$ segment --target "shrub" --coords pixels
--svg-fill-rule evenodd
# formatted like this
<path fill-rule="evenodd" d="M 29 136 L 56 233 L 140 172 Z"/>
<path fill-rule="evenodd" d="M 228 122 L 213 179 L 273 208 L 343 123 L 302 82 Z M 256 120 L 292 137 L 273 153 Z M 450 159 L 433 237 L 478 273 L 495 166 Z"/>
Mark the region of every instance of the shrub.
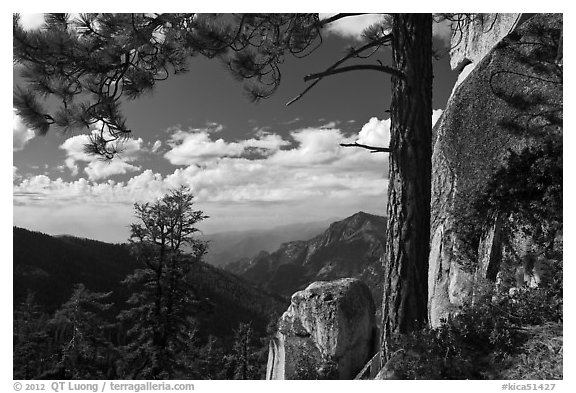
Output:
<path fill-rule="evenodd" d="M 550 260 L 548 263 L 548 278 L 542 287 L 533 289 L 522 288 L 512 297 L 509 305 L 510 311 L 521 325 L 539 325 L 548 322 L 559 322 L 563 321 L 563 267 L 561 261 Z"/>
<path fill-rule="evenodd" d="M 396 338 L 392 347 L 395 352 L 402 352 L 402 356 L 395 356 L 387 367 L 398 379 L 491 379 L 495 378 L 530 379 L 561 378 L 562 372 L 562 262 L 551 262 L 551 278 L 545 287 L 533 289 L 527 288 L 520 290 L 513 296 L 485 296 L 477 300 L 476 304 L 463 307 L 459 314 L 447 320 L 438 328 L 428 328 Z"/>
<path fill-rule="evenodd" d="M 534 380 L 545 379 L 547 380 L 563 378 L 563 352 L 562 323 L 545 323 L 547 324 L 526 328 L 530 336 L 516 356 L 512 355 L 506 357 L 503 362 L 505 368 L 499 378 L 506 379 L 525 379 Z"/>
<path fill-rule="evenodd" d="M 294 379 L 301 380 L 315 380 L 319 379 L 318 367 L 318 363 L 316 358 L 311 354 L 307 351 L 303 351 L 298 357 L 296 362 L 295 369 L 295 375 Z"/>

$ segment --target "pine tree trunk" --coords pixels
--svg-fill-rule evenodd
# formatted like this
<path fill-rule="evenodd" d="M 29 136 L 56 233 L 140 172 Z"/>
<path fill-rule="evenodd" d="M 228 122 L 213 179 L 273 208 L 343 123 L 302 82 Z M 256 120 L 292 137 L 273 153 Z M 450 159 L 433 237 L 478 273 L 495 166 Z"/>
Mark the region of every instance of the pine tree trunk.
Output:
<path fill-rule="evenodd" d="M 383 360 L 388 358 L 390 338 L 397 333 L 407 333 L 425 324 L 427 320 L 427 283 L 430 227 L 432 104 L 432 16 L 428 14 L 395 14 L 394 19 L 392 47 L 394 66 L 404 74 L 404 78 L 392 77 L 391 137 L 389 161 L 388 216 L 386 255 L 384 263 L 385 277 L 382 322 L 383 329 L 382 338 Z"/>

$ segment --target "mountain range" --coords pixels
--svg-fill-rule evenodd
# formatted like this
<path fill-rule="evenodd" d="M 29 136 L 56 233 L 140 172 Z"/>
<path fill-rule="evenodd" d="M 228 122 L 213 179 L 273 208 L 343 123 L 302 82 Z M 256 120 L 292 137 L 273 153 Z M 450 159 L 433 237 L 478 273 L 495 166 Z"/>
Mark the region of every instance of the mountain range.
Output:
<path fill-rule="evenodd" d="M 39 304 L 44 312 L 51 314 L 71 296 L 74 284 L 82 283 L 92 291 L 112 293 L 109 299 L 114 305 L 108 318 L 113 318 L 125 305 L 131 292 L 121 282 L 137 268 L 141 267 L 128 251 L 128 247 L 123 244 L 112 244 L 69 236 L 52 236 L 15 227 L 13 227 L 13 281 L 14 285 L 13 300 L 14 306 L 24 301 L 29 292 L 35 293 L 35 302 Z M 245 280 L 231 273 L 202 262 L 194 263 L 190 276 L 191 282 L 198 295 L 208 300 L 209 309 L 197 316 L 200 326 L 198 331 L 224 338 L 232 336 L 233 329 L 237 328 L 240 322 L 250 322 L 257 333 L 263 334 L 271 316 L 281 313 L 289 304 L 285 298 L 268 292 Z"/>
<path fill-rule="evenodd" d="M 312 282 L 320 280 L 327 281 L 347 277 L 359 278 L 369 286 L 376 304 L 380 305 L 382 294 L 382 278 L 383 272 L 381 258 L 384 252 L 386 225 L 386 217 L 359 212 L 343 220 L 332 223 L 325 231 L 310 239 L 285 242 L 275 252 L 262 251 L 251 258 L 242 258 L 226 265 L 225 269 L 258 285 L 265 290 L 289 297 L 295 292 L 304 288 Z"/>
<path fill-rule="evenodd" d="M 270 252 L 274 251 L 284 242 L 299 240 L 307 240 L 323 232 L 337 218 L 315 222 L 300 223 L 278 226 L 264 230 L 255 230 L 222 232 L 203 235 L 201 239 L 208 242 L 208 253 L 205 257 L 206 262 L 218 267 L 222 267 L 241 258 L 252 257 L 262 250 Z"/>
<path fill-rule="evenodd" d="M 359 278 L 368 285 L 377 305 L 381 304 L 383 270 L 381 264 L 385 241 L 386 217 L 359 212 L 347 218 L 334 222 L 322 231 L 320 223 L 285 226 L 266 232 L 232 233 L 222 234 L 209 240 L 221 242 L 219 246 L 208 251 L 218 255 L 207 260 L 223 262 L 232 259 L 224 268 L 201 262 L 197 263 L 190 274 L 195 290 L 211 304 L 210 311 L 198 317 L 206 332 L 227 337 L 238 323 L 252 321 L 255 329 L 263 333 L 271 315 L 277 315 L 286 309 L 291 295 L 315 281 L 326 281 L 347 277 Z M 130 253 L 126 244 L 112 244 L 69 236 L 53 236 L 13 227 L 14 306 L 23 301 L 29 292 L 34 292 L 36 301 L 48 313 L 52 313 L 70 297 L 74 284 L 82 283 L 91 291 L 112 292 L 110 300 L 115 305 L 110 313 L 116 313 L 123 308 L 130 294 L 121 281 L 140 266 Z M 297 240 L 282 242 L 274 252 L 270 249 L 280 240 L 292 235 Z M 251 257 L 241 257 L 263 244 L 267 247 Z"/>

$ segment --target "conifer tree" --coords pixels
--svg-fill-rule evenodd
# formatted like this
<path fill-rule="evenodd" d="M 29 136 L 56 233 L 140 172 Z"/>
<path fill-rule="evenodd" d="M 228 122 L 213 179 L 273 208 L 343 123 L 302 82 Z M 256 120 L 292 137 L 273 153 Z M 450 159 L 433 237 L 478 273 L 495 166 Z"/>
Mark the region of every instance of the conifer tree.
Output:
<path fill-rule="evenodd" d="M 42 312 L 40 306 L 35 302 L 33 293 L 29 293 L 25 301 L 19 304 L 14 310 L 13 327 L 13 378 L 25 380 L 36 378 L 49 368 L 52 361 L 50 349 L 48 341 L 49 336 L 46 327 L 48 316 Z"/>
<path fill-rule="evenodd" d="M 207 217 L 200 211 L 193 210 L 193 195 L 185 186 L 168 193 L 153 203 L 135 204 L 135 212 L 139 222 L 132 225 L 130 238 L 132 249 L 138 260 L 142 263 L 142 267 L 126 278 L 125 282 L 134 292 L 128 301 L 130 308 L 119 315 L 121 323 L 127 328 L 128 343 L 123 350 L 125 359 L 121 367 L 121 372 L 125 378 L 170 379 L 188 377 L 187 371 L 190 367 L 182 362 L 183 357 L 190 356 L 196 333 L 194 318 L 200 301 L 187 277 L 193 264 L 200 260 L 205 252 L 205 244 L 194 238 L 197 231 L 196 224 Z M 184 245 L 191 252 L 184 254 Z"/>
<path fill-rule="evenodd" d="M 101 317 L 101 313 L 109 309 L 112 305 L 105 302 L 112 292 L 106 293 L 93 292 L 85 288 L 84 284 L 76 284 L 71 298 L 63 304 L 48 322 L 57 344 L 57 354 L 58 360 L 51 370 L 46 371 L 48 375 L 57 376 L 62 379 L 97 379 L 108 378 L 112 376 L 110 360 L 114 349 L 107 336 L 106 332 L 110 326 Z"/>
<path fill-rule="evenodd" d="M 228 363 L 232 370 L 232 378 L 242 380 L 257 379 L 261 379 L 260 371 L 257 365 L 258 350 L 255 345 L 255 339 L 253 330 L 250 323 L 240 323 L 238 327 L 234 332 L 234 342 L 231 354 L 228 359 Z"/>
<path fill-rule="evenodd" d="M 212 380 L 221 379 L 226 379 L 226 360 L 222 344 L 215 336 L 210 335 L 204 345 L 195 353 L 200 355 L 196 357 L 197 361 L 197 373 L 200 379 L 208 379 Z"/>

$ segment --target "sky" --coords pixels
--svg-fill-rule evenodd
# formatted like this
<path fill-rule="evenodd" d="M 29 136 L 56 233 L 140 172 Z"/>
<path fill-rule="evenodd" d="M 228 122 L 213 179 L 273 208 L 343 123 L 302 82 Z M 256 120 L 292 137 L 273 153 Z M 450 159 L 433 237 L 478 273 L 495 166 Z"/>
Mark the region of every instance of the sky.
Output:
<path fill-rule="evenodd" d="M 304 75 L 323 70 L 339 59 L 350 45 L 357 45 L 363 29 L 381 18 L 376 15 L 365 15 L 331 25 L 322 46 L 309 57 L 302 59 L 288 58 L 282 68 L 282 84 L 272 97 L 257 104 L 251 103 L 244 94 L 242 83 L 233 79 L 219 62 L 198 57 L 191 59 L 189 73 L 172 77 L 158 84 L 154 94 L 124 104 L 123 109 L 133 136 L 123 144 L 123 152 L 110 163 L 82 153 L 89 133 L 63 133 L 54 129 L 46 136 L 37 136 L 13 113 L 13 225 L 52 234 L 68 234 L 111 242 L 123 242 L 127 240 L 135 202 L 151 201 L 181 184 L 188 185 L 195 195 L 195 207 L 211 217 L 200 225 L 205 233 L 250 229 L 265 229 L 285 224 L 319 221 L 334 217 L 342 218 L 360 211 L 384 215 L 386 210 L 387 158 L 384 153 L 372 154 L 364 149 L 342 148 L 340 142 L 356 142 L 386 147 L 389 137 L 390 78 L 387 74 L 371 72 L 347 73 L 326 78 L 301 100 L 288 107 L 284 104 L 305 89 Z M 434 62 L 434 78 L 433 122 L 441 115 L 457 76 L 450 68 L 447 52 L 450 32 L 448 25 L 437 25 L 434 31 L 434 46 L 442 56 Z M 36 28 L 41 18 L 37 15 L 25 14 L 23 18 L 26 28 Z M 380 59 L 384 64 L 390 64 L 390 53 L 387 49 L 372 60 Z M 13 67 L 14 84 L 20 80 L 17 67 Z"/>

